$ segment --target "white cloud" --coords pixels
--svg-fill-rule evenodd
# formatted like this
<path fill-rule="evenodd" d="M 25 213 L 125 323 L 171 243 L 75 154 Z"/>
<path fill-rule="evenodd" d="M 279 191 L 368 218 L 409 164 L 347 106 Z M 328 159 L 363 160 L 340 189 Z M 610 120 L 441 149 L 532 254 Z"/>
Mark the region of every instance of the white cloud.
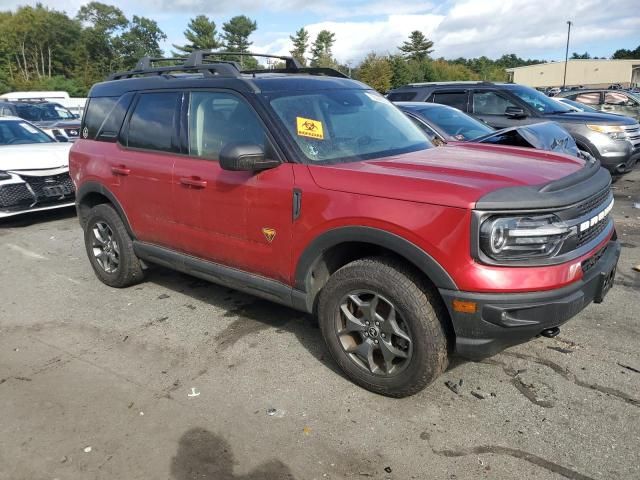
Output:
<path fill-rule="evenodd" d="M 468 0 L 453 2 L 435 7 L 427 3 L 397 0 L 395 13 L 374 21 L 356 19 L 340 20 L 351 12 L 353 17 L 363 14 L 362 5 L 332 15 L 333 20 L 306 25 L 313 40 L 319 30 L 326 29 L 336 33 L 336 41 L 333 51 L 339 62 L 358 61 L 371 51 L 382 54 L 395 52 L 412 30 L 420 30 L 435 43 L 435 56 L 446 58 L 488 56 L 494 58 L 506 53 L 515 53 L 521 56 L 549 58 L 551 52 L 556 52 L 558 60 L 565 50 L 567 20 L 573 21 L 570 51 L 584 51 L 618 39 L 637 39 L 640 23 L 637 0 L 616 0 L 605 2 L 598 0 L 583 0 L 573 3 L 569 9 L 565 0 Z M 288 37 L 284 37 L 261 44 L 262 51 L 285 55 L 291 48 Z M 378 5 L 378 13 L 393 12 L 393 2 L 380 0 L 369 5 Z M 415 12 L 414 8 L 421 13 L 401 15 L 398 12 Z M 370 7 L 370 14 L 377 11 Z"/>
<path fill-rule="evenodd" d="M 335 43 L 332 51 L 338 61 L 345 63 L 351 62 L 355 64 L 367 54 L 373 51 L 380 53 L 396 53 L 396 48 L 407 38 L 409 31 L 420 30 L 428 36 L 438 25 L 444 17 L 438 15 L 426 14 L 424 15 L 389 15 L 386 20 L 361 22 L 343 22 L 329 21 L 311 24 L 306 26 L 312 42 L 321 30 L 328 30 L 335 33 Z M 266 45 L 256 45 L 259 51 L 280 54 L 287 54 L 291 48 L 291 42 L 286 38 L 277 39 Z"/>

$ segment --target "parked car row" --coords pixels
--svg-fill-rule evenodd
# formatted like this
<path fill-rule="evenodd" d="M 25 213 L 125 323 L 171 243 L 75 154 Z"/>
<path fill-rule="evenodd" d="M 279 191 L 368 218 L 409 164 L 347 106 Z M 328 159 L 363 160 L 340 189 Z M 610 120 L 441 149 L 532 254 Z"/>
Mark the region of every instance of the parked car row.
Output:
<path fill-rule="evenodd" d="M 35 125 L 44 131 L 51 137 L 59 141 L 74 141 L 79 137 L 80 131 L 80 122 L 79 117 L 60 104 L 38 99 L 22 99 L 10 100 L 0 99 L 0 118 L 9 116 L 22 118 Z"/>
<path fill-rule="evenodd" d="M 484 82 L 443 82 L 412 84 L 390 91 L 386 97 L 393 102 L 406 101 L 436 103 L 452 106 L 497 129 L 551 121 L 558 123 L 572 135 L 579 149 L 593 156 L 614 175 L 621 175 L 630 171 L 640 158 L 640 126 L 637 119 L 601 112 L 577 111 L 573 108 L 557 101 L 534 89 L 522 85 Z"/>

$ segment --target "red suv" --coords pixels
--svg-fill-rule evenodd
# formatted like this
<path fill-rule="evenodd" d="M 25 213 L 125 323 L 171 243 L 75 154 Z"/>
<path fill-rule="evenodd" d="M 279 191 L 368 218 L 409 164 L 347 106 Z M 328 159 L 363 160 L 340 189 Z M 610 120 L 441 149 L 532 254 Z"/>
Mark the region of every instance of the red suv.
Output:
<path fill-rule="evenodd" d="M 142 281 L 147 264 L 159 264 L 318 315 L 323 336 L 334 359 L 353 381 L 374 392 L 400 397 L 418 392 L 445 370 L 450 352 L 479 359 L 541 334 L 547 336 L 593 301 L 599 303 L 612 285 L 620 249 L 611 215 L 610 175 L 596 163 L 553 153 L 513 147 L 470 144 L 433 148 L 421 131 L 392 104 L 365 85 L 329 69 L 305 69 L 289 57 L 281 70 L 241 71 L 235 63 L 217 60 L 197 51 L 181 64 L 161 67 L 144 58 L 136 70 L 117 74 L 92 88 L 82 124 L 81 138 L 71 149 L 70 170 L 77 189 L 77 207 L 88 256 L 98 278 L 111 287 L 125 287 Z"/>

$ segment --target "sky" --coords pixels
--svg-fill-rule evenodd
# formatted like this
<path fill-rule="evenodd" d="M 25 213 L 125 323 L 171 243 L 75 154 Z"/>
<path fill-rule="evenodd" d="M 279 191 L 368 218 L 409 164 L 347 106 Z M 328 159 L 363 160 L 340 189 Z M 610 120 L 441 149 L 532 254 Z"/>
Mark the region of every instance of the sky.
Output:
<path fill-rule="evenodd" d="M 202 13 L 214 19 L 220 31 L 223 23 L 235 15 L 244 14 L 257 21 L 258 28 L 251 38 L 254 52 L 278 54 L 287 54 L 291 47 L 289 35 L 304 26 L 314 38 L 321 29 L 334 31 L 337 39 L 332 52 L 339 62 L 356 65 L 369 51 L 380 54 L 397 53 L 397 49 L 413 30 L 420 30 L 434 42 L 434 57 L 450 58 L 487 56 L 495 59 L 506 53 L 516 53 L 519 57 L 547 60 L 564 60 L 568 20 L 573 22 L 569 52 L 588 52 L 593 56 L 609 56 L 619 48 L 635 49 L 640 43 L 640 6 L 637 0 L 580 0 L 576 1 L 544 0 L 439 0 L 425 1 L 403 0 L 161 0 L 101 0 L 122 9 L 128 17 L 142 15 L 156 20 L 169 39 L 162 46 L 168 53 L 173 43 L 184 43 L 183 33 L 191 17 Z M 74 15 L 85 0 L 38 0 L 45 5 Z M 13 9 L 18 5 L 35 4 L 36 0 L 0 0 L 0 10 Z"/>

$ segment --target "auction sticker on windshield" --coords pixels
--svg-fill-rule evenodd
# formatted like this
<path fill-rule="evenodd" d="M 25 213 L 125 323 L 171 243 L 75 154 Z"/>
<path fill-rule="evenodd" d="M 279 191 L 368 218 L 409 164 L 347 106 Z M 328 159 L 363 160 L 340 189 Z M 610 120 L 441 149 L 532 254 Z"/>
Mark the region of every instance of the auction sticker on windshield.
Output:
<path fill-rule="evenodd" d="M 297 125 L 297 132 L 298 136 L 303 136 L 317 139 L 322 140 L 324 139 L 323 128 L 322 122 L 316 120 L 300 117 L 296 117 Z"/>

